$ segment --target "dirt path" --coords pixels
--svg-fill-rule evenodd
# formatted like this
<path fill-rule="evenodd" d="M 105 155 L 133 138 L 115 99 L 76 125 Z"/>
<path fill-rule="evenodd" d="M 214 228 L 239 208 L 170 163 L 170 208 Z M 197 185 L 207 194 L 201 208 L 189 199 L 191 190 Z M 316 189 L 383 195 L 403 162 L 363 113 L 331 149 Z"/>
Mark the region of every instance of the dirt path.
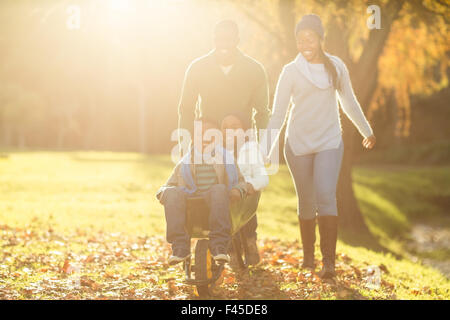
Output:
<path fill-rule="evenodd" d="M 436 253 L 442 253 L 438 256 L 447 255 L 450 248 L 450 228 L 445 224 L 442 226 L 433 226 L 425 224 L 415 224 L 412 229 L 412 240 L 408 245 L 409 250 L 417 254 L 413 253 L 411 258 L 416 261 L 421 259 L 423 263 L 439 270 L 448 278 L 450 278 L 450 260 L 443 257 L 443 259 L 435 259 Z"/>

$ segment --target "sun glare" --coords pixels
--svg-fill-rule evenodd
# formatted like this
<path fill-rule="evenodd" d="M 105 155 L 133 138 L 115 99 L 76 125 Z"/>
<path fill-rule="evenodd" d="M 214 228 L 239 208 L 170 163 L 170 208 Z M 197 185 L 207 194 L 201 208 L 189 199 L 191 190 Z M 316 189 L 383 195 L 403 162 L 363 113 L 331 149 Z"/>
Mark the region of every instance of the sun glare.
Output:
<path fill-rule="evenodd" d="M 108 4 L 110 9 L 116 11 L 125 11 L 129 9 L 130 9 L 130 0 L 108 0 Z"/>

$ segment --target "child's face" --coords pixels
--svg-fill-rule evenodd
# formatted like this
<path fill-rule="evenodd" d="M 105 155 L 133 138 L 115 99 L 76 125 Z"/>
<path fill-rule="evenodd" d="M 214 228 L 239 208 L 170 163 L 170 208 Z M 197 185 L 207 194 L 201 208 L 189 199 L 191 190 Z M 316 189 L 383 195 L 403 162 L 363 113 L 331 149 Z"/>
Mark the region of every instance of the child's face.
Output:
<path fill-rule="evenodd" d="M 243 129 L 243 125 L 240 119 L 237 117 L 233 115 L 229 115 L 224 118 L 221 125 L 222 135 L 223 133 L 224 141 L 225 145 L 230 145 L 233 141 L 236 136 L 237 140 L 242 139 L 245 134 Z"/>
<path fill-rule="evenodd" d="M 211 134 L 211 132 L 208 133 L 208 130 L 218 130 L 216 126 L 206 121 L 202 123 L 202 143 L 203 151 L 208 145 L 213 144 L 214 146 L 217 142 L 215 136 Z"/>

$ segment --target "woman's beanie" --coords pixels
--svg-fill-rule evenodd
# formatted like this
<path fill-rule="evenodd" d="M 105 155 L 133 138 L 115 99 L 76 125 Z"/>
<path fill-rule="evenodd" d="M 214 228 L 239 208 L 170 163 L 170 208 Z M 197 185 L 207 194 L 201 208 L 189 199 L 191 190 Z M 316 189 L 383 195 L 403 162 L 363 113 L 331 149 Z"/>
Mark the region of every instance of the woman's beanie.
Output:
<path fill-rule="evenodd" d="M 303 16 L 296 26 L 295 31 L 295 35 L 297 35 L 299 31 L 303 30 L 308 29 L 312 30 L 317 33 L 321 40 L 322 39 L 324 38 L 324 29 L 322 23 L 322 22 L 319 16 L 315 14 L 308 14 Z"/>

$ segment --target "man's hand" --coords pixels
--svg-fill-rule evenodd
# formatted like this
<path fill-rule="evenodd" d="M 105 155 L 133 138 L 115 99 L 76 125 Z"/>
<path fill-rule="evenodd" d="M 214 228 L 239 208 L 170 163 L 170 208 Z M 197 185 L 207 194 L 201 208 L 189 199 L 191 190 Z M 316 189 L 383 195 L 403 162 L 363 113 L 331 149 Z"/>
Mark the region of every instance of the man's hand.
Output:
<path fill-rule="evenodd" d="M 363 138 L 362 145 L 367 149 L 372 149 L 376 143 L 376 139 L 374 135 L 371 135 L 371 136 L 364 139 Z"/>
<path fill-rule="evenodd" d="M 241 200 L 241 193 L 238 188 L 233 188 L 232 190 L 231 188 L 230 195 L 230 201 L 233 202 L 237 202 Z"/>
<path fill-rule="evenodd" d="M 159 189 L 156 195 L 156 197 L 159 202 L 159 203 L 163 205 L 162 199 L 163 191 L 162 189 Z"/>
<path fill-rule="evenodd" d="M 256 192 L 252 184 L 247 182 L 246 185 L 246 191 L 248 195 L 251 195 L 255 193 Z"/>

